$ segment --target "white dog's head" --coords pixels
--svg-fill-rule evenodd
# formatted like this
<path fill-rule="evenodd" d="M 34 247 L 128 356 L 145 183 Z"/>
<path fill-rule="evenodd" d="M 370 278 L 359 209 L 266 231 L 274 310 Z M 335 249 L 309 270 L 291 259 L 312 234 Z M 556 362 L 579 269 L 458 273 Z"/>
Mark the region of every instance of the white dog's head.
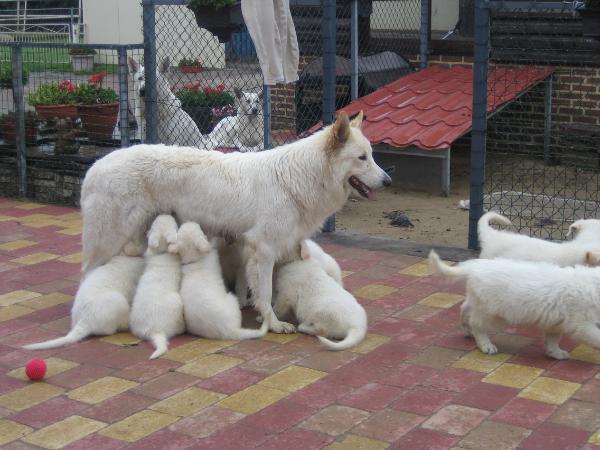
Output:
<path fill-rule="evenodd" d="M 169 253 L 180 255 L 182 264 L 187 264 L 198 261 L 205 255 L 211 251 L 213 247 L 199 225 L 193 222 L 186 222 L 181 226 L 177 232 L 177 239 L 175 243 L 169 245 L 168 249 Z"/>
<path fill-rule="evenodd" d="M 174 218 L 170 215 L 159 215 L 152 224 L 148 233 L 148 247 L 146 253 L 148 255 L 154 255 L 164 253 L 167 251 L 169 246 L 177 242 L 177 224 Z"/>
<path fill-rule="evenodd" d="M 237 110 L 239 115 L 257 115 L 261 112 L 262 106 L 262 92 L 259 94 L 251 92 L 243 92 L 238 88 L 234 88 L 234 92 L 236 97 L 238 106 Z"/>
<path fill-rule="evenodd" d="M 351 122 L 346 112 L 341 112 L 334 124 L 324 132 L 328 133 L 326 145 L 326 150 L 330 159 L 330 164 L 336 180 L 344 180 L 344 192 L 348 195 L 356 193 L 366 198 L 371 199 L 373 191 L 391 185 L 392 181 L 389 175 L 375 163 L 372 154 L 372 148 L 369 141 L 363 134 L 361 130 L 363 118 L 362 110 Z"/>
<path fill-rule="evenodd" d="M 131 57 L 128 57 L 128 62 L 134 85 L 134 92 L 136 96 L 143 98 L 145 95 L 145 73 L 144 66 Z"/>
<path fill-rule="evenodd" d="M 165 76 L 169 70 L 170 64 L 170 60 L 167 56 L 160 64 L 158 68 L 157 66 L 156 76 L 157 98 L 160 100 L 169 99 L 178 103 L 179 101 L 172 92 L 168 81 Z M 144 66 L 133 59 L 129 56 L 128 61 L 134 83 L 134 94 L 141 99 L 145 97 L 146 92 L 145 81 L 145 71 Z"/>
<path fill-rule="evenodd" d="M 576 221 L 570 225 L 568 230 L 567 237 L 572 236 L 572 240 L 583 241 L 598 241 L 600 244 L 600 220 L 596 219 L 582 219 Z"/>

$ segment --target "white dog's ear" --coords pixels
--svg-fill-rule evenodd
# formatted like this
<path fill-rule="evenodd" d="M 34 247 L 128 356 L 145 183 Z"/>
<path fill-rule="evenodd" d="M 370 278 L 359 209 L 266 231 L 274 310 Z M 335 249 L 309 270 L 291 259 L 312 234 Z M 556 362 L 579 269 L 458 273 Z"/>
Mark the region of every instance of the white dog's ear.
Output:
<path fill-rule="evenodd" d="M 311 255 L 310 253 L 310 249 L 309 248 L 306 240 L 302 240 L 300 244 L 300 258 L 303 260 L 309 259 Z"/>
<path fill-rule="evenodd" d="M 567 235 L 566 236 L 566 237 L 570 237 L 571 236 L 575 237 L 580 228 L 579 224 L 578 223 L 574 223 L 569 226 Z"/>
<path fill-rule="evenodd" d="M 168 72 L 170 65 L 170 58 L 168 57 L 166 57 L 161 63 L 159 67 L 159 72 L 162 74 L 164 74 Z"/>
<path fill-rule="evenodd" d="M 362 123 L 364 118 L 364 112 L 361 110 L 352 120 L 350 123 L 350 126 L 360 129 L 362 127 Z"/>
<path fill-rule="evenodd" d="M 589 266 L 595 267 L 599 265 L 600 265 L 600 254 L 596 252 L 586 252 L 586 259 L 585 263 Z"/>
<path fill-rule="evenodd" d="M 342 145 L 346 143 L 350 135 L 350 124 L 348 116 L 346 112 L 342 111 L 332 126 L 330 130 L 330 136 L 328 144 L 331 151 L 338 148 Z"/>
<path fill-rule="evenodd" d="M 234 93 L 238 100 L 241 100 L 243 96 L 243 94 L 242 90 L 237 87 L 234 87 Z"/>
<path fill-rule="evenodd" d="M 139 68 L 139 63 L 136 61 L 130 56 L 129 58 L 128 56 L 128 64 L 131 71 L 133 73 L 137 72 Z"/>

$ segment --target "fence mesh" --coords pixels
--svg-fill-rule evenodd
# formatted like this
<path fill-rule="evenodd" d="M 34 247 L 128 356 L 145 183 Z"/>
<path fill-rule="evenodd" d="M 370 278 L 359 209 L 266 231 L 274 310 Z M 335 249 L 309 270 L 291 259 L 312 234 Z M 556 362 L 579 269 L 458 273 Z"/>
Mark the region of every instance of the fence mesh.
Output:
<path fill-rule="evenodd" d="M 488 119 L 485 206 L 510 217 L 517 230 L 523 233 L 549 239 L 564 239 L 570 222 L 582 218 L 597 217 L 599 212 L 600 126 L 599 92 L 600 78 L 600 41 L 583 36 L 581 19 L 578 13 L 559 3 L 555 9 L 537 9 L 497 8 L 491 12 L 491 58 L 489 67 L 488 104 L 501 98 L 506 91 L 530 79 L 533 72 L 545 71 L 546 75 L 534 83 L 506 107 Z"/>

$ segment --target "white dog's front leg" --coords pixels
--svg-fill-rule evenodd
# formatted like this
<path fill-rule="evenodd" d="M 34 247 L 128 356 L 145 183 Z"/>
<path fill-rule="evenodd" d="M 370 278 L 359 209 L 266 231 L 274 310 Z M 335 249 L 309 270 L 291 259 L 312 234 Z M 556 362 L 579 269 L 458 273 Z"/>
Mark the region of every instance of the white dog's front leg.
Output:
<path fill-rule="evenodd" d="M 271 305 L 272 289 L 272 281 L 273 269 L 275 260 L 268 252 L 257 250 L 250 257 L 247 264 L 247 281 L 252 297 L 254 306 L 261 314 L 264 320 L 268 321 L 270 330 L 276 333 L 291 333 L 295 332 L 295 328 L 292 324 L 280 321 L 274 313 Z"/>
<path fill-rule="evenodd" d="M 546 355 L 553 358 L 561 360 L 568 359 L 569 353 L 559 347 L 559 342 L 561 338 L 561 334 L 559 333 L 546 332 L 544 340 Z"/>

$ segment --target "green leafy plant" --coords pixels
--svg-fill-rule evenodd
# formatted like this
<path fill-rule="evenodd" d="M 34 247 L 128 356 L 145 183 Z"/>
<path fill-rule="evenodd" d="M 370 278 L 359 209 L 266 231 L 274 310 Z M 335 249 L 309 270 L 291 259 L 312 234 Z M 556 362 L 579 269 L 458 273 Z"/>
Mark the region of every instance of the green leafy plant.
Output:
<path fill-rule="evenodd" d="M 42 105 L 77 104 L 76 85 L 68 80 L 65 80 L 59 83 L 55 82 L 42 85 L 34 92 L 28 95 L 28 102 L 30 106 Z"/>
<path fill-rule="evenodd" d="M 94 55 L 98 52 L 92 48 L 86 47 L 73 47 L 69 49 L 69 54 L 73 56 L 77 56 Z"/>
<path fill-rule="evenodd" d="M 0 86 L 6 88 L 11 88 L 13 84 L 12 81 L 12 66 L 9 64 L 0 64 Z M 27 84 L 29 76 L 29 69 L 25 66 L 23 66 L 22 76 L 23 86 Z"/>
<path fill-rule="evenodd" d="M 232 95 L 225 91 L 224 85 L 220 85 L 215 88 L 207 87 L 201 88 L 200 83 L 191 84 L 185 85 L 184 88 L 176 92 L 176 95 L 182 103 L 182 107 L 191 106 L 200 106 L 204 107 L 223 106 L 235 103 Z"/>
<path fill-rule="evenodd" d="M 80 84 L 76 89 L 75 94 L 77 99 L 77 103 L 86 105 L 112 103 L 117 102 L 119 98 L 115 91 L 110 88 L 103 88 L 102 83 L 106 74 L 102 73 L 96 73 L 89 77 L 86 84 Z"/>
<path fill-rule="evenodd" d="M 192 59 L 184 58 L 183 58 L 179 61 L 178 66 L 179 68 L 188 66 L 197 67 L 202 67 L 200 61 Z"/>
<path fill-rule="evenodd" d="M 193 10 L 202 7 L 214 7 L 214 9 L 218 10 L 222 8 L 234 5 L 238 0 L 191 0 L 187 7 Z"/>
<path fill-rule="evenodd" d="M 26 111 L 25 114 L 25 127 L 34 127 L 41 121 L 35 111 Z M 0 126 L 11 123 L 16 123 L 16 113 L 11 111 L 7 113 L 0 116 Z"/>

